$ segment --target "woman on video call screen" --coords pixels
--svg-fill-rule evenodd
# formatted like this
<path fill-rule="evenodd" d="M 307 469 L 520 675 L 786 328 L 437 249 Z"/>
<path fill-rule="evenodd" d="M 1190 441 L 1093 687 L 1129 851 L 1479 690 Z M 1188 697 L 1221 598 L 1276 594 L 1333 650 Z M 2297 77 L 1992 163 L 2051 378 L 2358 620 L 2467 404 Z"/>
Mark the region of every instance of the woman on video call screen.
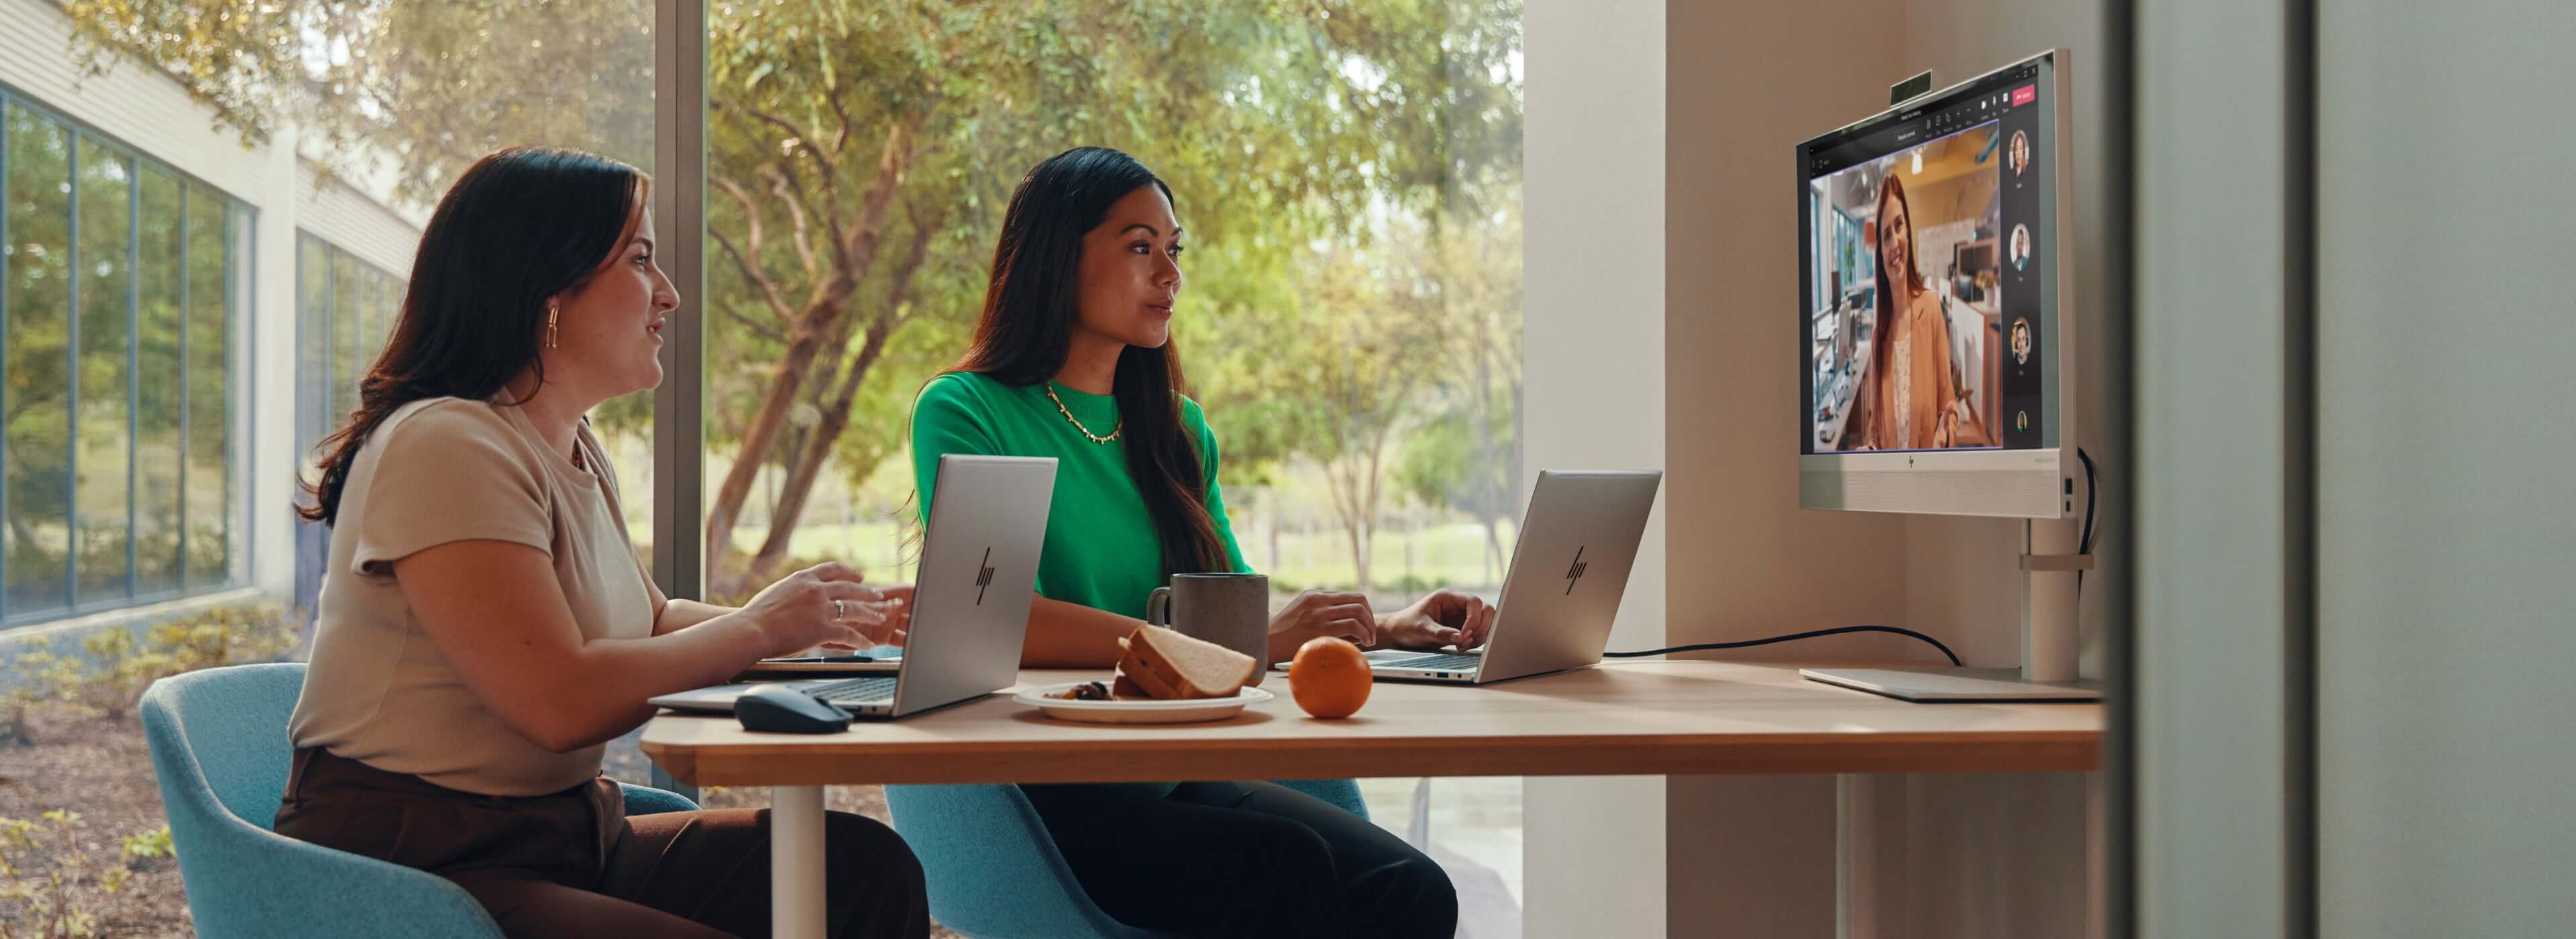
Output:
<path fill-rule="evenodd" d="M 1818 452 L 1982 448 L 1999 446 L 1992 413 L 1995 358 L 2000 357 L 2003 326 L 1998 317 L 2005 246 L 1998 244 L 1998 183 L 2010 154 L 1999 152 L 1998 127 L 1990 123 L 1880 157 L 1812 180 L 1811 203 L 1820 241 L 1819 307 L 1815 311 L 1813 446 Z"/>

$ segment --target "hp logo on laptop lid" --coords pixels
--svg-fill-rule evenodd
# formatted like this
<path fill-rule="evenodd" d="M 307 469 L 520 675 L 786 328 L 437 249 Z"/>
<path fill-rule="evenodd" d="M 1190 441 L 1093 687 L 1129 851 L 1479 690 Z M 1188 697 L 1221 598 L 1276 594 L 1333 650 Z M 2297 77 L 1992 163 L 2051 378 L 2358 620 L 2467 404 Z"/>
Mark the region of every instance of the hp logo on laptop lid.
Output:
<path fill-rule="evenodd" d="M 1581 559 L 1585 546 L 1578 546 L 1578 552 L 1566 576 L 1570 581 L 1565 595 L 1569 595 L 1584 574 L 1588 566 Z"/>
<path fill-rule="evenodd" d="M 979 571 L 976 583 L 979 589 L 976 605 L 980 606 L 984 599 L 986 591 L 994 579 L 995 569 L 989 563 L 991 548 L 987 547 L 983 561 L 979 563 Z"/>

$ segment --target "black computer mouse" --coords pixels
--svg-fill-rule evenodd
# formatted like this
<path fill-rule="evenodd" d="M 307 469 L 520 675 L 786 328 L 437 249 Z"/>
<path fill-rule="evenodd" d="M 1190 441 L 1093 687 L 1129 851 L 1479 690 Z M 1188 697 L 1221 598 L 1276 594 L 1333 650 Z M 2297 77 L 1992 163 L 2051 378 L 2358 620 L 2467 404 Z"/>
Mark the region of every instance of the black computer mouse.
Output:
<path fill-rule="evenodd" d="M 759 732 L 805 733 L 813 734 L 845 731 L 852 721 L 846 712 L 805 692 L 782 684 L 762 684 L 741 695 L 735 702 L 735 714 L 744 729 Z"/>

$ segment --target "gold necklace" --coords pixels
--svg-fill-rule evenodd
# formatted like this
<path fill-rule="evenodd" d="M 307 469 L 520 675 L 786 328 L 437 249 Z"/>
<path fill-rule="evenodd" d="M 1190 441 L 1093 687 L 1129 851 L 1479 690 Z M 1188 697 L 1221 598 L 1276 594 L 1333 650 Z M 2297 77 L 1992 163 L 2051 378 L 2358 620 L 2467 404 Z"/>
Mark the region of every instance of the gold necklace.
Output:
<path fill-rule="evenodd" d="M 1107 444 L 1117 440 L 1123 430 L 1123 420 L 1106 436 L 1095 435 L 1073 415 L 1054 391 L 1051 382 L 1044 386 L 1047 395 L 1067 421 L 1073 425 L 1084 437 L 1096 444 Z"/>

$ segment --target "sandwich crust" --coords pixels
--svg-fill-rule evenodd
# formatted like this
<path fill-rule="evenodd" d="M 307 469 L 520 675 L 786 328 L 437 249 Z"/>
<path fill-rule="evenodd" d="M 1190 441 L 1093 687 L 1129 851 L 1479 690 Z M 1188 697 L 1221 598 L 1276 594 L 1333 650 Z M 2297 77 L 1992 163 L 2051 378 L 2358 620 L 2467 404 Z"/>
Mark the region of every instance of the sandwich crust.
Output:
<path fill-rule="evenodd" d="M 1163 627 L 1143 626 L 1119 642 L 1125 651 L 1118 665 L 1120 684 L 1154 699 L 1232 698 L 1250 680 L 1258 663 L 1253 658 L 1217 644 L 1190 637 Z M 1113 686 L 1113 695 L 1121 695 L 1120 686 Z"/>

